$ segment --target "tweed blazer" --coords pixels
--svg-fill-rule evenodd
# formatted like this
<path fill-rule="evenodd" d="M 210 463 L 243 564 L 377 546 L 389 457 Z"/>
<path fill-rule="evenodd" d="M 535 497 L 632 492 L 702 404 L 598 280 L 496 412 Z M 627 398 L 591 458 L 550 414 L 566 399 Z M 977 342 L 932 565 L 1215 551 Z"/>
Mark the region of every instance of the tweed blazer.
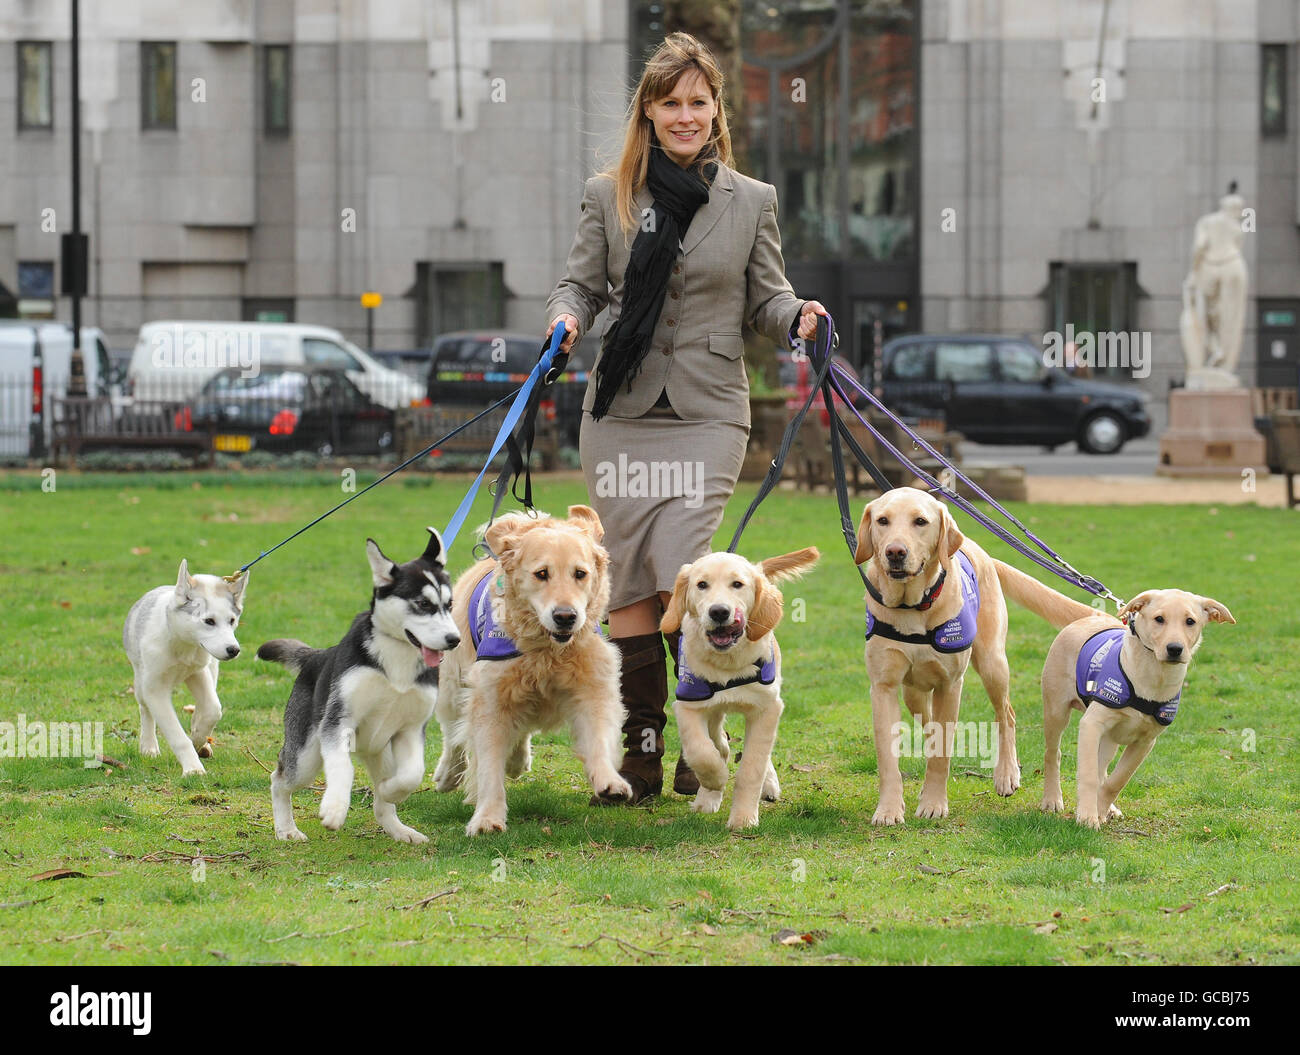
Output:
<path fill-rule="evenodd" d="M 789 333 L 803 304 L 786 280 L 778 226 L 775 188 L 720 165 L 707 201 L 696 213 L 681 242 L 651 346 L 630 388 L 624 385 L 608 411 L 612 417 L 640 417 L 652 407 L 665 389 L 676 414 L 686 420 L 721 420 L 750 425 L 748 380 L 743 359 L 742 325 L 746 323 L 787 350 L 791 348 Z M 578 227 L 563 277 L 547 301 L 547 324 L 564 312 L 578 318 L 580 338 L 588 334 L 599 311 L 609 307 L 609 327 L 619 315 L 624 275 L 636 229 L 625 237 L 616 213 L 614 180 L 598 175 L 586 181 Z M 645 186 L 634 197 L 638 215 L 654 201 Z M 582 408 L 589 412 L 594 402 L 595 378 L 593 369 Z"/>

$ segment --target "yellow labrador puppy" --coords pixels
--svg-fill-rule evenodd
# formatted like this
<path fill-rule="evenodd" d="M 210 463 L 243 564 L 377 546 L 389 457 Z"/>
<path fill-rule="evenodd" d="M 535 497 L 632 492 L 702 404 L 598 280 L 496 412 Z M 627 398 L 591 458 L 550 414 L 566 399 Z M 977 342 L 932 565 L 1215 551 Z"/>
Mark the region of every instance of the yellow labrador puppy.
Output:
<path fill-rule="evenodd" d="M 964 677 L 972 661 L 992 703 L 998 726 L 995 791 L 1006 797 L 1020 785 L 1015 736 L 1015 715 L 1009 696 L 1009 669 L 1005 649 L 1008 622 L 1004 594 L 1059 628 L 1096 612 L 1042 585 L 1037 580 L 993 558 L 961 533 L 945 505 L 920 489 L 905 487 L 891 490 L 867 505 L 859 524 L 856 563 L 868 565 L 866 652 L 881 798 L 871 822 L 879 826 L 904 822 L 904 802 L 894 726 L 899 717 L 898 692 L 910 712 L 942 733 L 933 752 L 927 747 L 926 775 L 915 816 L 929 818 L 948 816 L 947 786 Z"/>
<path fill-rule="evenodd" d="M 818 561 L 819 551 L 812 547 L 755 563 L 731 553 L 712 553 L 680 569 L 660 630 L 667 634 L 681 630 L 675 712 L 685 760 L 698 777 L 701 784 L 691 807 L 697 812 L 714 813 L 720 808 L 728 775 L 729 745 L 722 727 L 726 714 L 739 713 L 745 717 L 744 751 L 737 773 L 728 827 L 734 830 L 759 824 L 759 798 L 776 802 L 781 787 L 770 759 L 783 706 L 781 695 L 781 653 L 773 633 L 783 614 L 783 597 L 774 583 L 797 575 Z"/>
<path fill-rule="evenodd" d="M 1203 629 L 1210 622 L 1236 623 L 1226 606 L 1217 601 L 1178 590 L 1148 590 L 1131 599 L 1120 611 L 1118 620 L 1102 615 L 1079 620 L 1063 629 L 1049 650 L 1042 675 L 1045 741 L 1043 810 L 1055 812 L 1064 809 L 1060 780 L 1060 741 L 1073 707 L 1084 712 L 1079 725 L 1076 817 L 1079 823 L 1097 829 L 1109 818 L 1123 816 L 1114 802 L 1156 741 L 1175 718 L 1190 660 L 1200 646 Z M 1120 745 L 1126 748 L 1111 774 L 1106 773 Z"/>
<path fill-rule="evenodd" d="M 530 734 L 567 722 L 573 734 L 573 748 L 595 793 L 610 797 L 631 797 L 631 788 L 617 772 L 624 711 L 620 697 L 618 651 L 599 632 L 609 601 L 608 555 L 602 546 L 603 528 L 596 512 L 583 504 L 569 507 L 567 520 L 519 514 L 504 515 L 488 528 L 483 539 L 496 559 L 477 562 L 453 587 L 453 613 L 461 644 L 443 660 L 435 712 L 443 731 L 443 751 L 434 775 L 437 789 L 444 792 L 465 783 L 467 801 L 476 805 L 466 834 L 506 830 L 506 780 L 531 768 Z"/>

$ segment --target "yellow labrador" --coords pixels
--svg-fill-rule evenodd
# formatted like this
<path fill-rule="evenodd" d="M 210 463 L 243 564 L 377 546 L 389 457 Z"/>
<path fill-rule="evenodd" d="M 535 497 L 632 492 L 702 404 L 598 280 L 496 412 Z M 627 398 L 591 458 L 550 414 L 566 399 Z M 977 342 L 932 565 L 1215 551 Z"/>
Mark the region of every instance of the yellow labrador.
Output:
<path fill-rule="evenodd" d="M 1178 590 L 1148 590 L 1131 599 L 1120 611 L 1118 620 L 1105 616 L 1086 617 L 1064 628 L 1050 647 L 1041 677 L 1045 740 L 1043 810 L 1054 812 L 1064 810 L 1060 779 L 1060 741 L 1073 707 L 1084 712 L 1079 725 L 1076 817 L 1079 823 L 1097 829 L 1109 818 L 1123 816 L 1114 802 L 1156 741 L 1175 718 L 1190 660 L 1200 646 L 1203 629 L 1210 622 L 1236 623 L 1226 606 L 1217 601 Z M 1112 772 L 1106 773 L 1120 745 L 1126 748 Z"/>
<path fill-rule="evenodd" d="M 783 597 L 774 583 L 795 576 L 818 561 L 819 551 L 812 547 L 755 563 L 731 553 L 712 553 L 680 569 L 660 627 L 665 634 L 681 630 L 678 682 L 674 707 L 684 757 L 701 784 L 691 807 L 697 812 L 714 813 L 720 808 L 728 775 L 729 746 L 722 725 L 728 712 L 745 716 L 744 752 L 737 773 L 728 827 L 734 830 L 759 824 L 759 799 L 776 802 L 781 787 L 770 759 L 783 706 L 781 696 L 781 653 L 773 633 L 783 614 Z"/>
<path fill-rule="evenodd" d="M 567 722 L 573 733 L 573 747 L 596 794 L 630 798 L 631 789 L 617 771 L 621 730 L 625 715 L 620 696 L 618 651 L 599 632 L 609 601 L 608 555 L 601 545 L 603 530 L 597 513 L 585 505 L 570 506 L 568 520 L 508 513 L 489 526 L 483 539 L 497 559 L 477 562 L 453 587 L 453 613 L 461 644 L 443 660 L 435 712 L 443 731 L 443 750 L 434 777 L 440 792 L 466 784 L 466 800 L 476 805 L 466 834 L 506 830 L 506 780 L 531 768 L 530 734 Z"/>
<path fill-rule="evenodd" d="M 927 746 L 927 768 L 916 817 L 935 818 L 948 815 L 947 787 L 964 677 L 972 661 L 994 707 L 998 735 L 994 785 L 998 795 L 1011 796 L 1020 784 L 1005 645 L 1008 622 L 1004 594 L 1059 628 L 1096 612 L 990 556 L 961 533 L 945 505 L 920 489 L 905 487 L 889 491 L 866 506 L 859 524 L 856 563 L 867 564 L 866 576 L 876 596 L 867 595 L 868 634 L 865 649 L 880 786 L 880 800 L 871 822 L 879 826 L 904 822 L 904 802 L 894 726 L 899 716 L 898 691 L 910 713 L 941 732 L 933 751 Z"/>

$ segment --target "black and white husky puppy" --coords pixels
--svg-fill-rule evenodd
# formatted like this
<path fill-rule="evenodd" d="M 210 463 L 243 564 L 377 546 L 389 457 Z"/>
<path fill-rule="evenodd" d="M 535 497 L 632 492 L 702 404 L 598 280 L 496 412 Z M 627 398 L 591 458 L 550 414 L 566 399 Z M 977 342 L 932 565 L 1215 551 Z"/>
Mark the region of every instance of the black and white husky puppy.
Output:
<path fill-rule="evenodd" d="M 395 807 L 420 786 L 425 774 L 425 729 L 437 703 L 438 667 L 445 651 L 456 648 L 461 640 L 451 614 L 452 589 L 442 561 L 442 541 L 436 530 L 428 528 L 430 539 L 422 556 L 401 566 L 386 558 L 372 538 L 365 543 L 374 586 L 370 610 L 359 614 L 342 640 L 332 648 L 318 650 L 291 638 L 263 643 L 257 657 L 283 664 L 298 674 L 285 711 L 285 739 L 271 783 L 275 836 L 282 840 L 306 840 L 293 819 L 291 792 L 310 783 L 323 768 L 327 785 L 319 810 L 324 827 L 336 831 L 343 826 L 350 803 L 353 778 L 352 753 L 359 754 L 371 777 L 375 819 L 395 841 L 424 844 L 428 837 L 398 821 Z"/>

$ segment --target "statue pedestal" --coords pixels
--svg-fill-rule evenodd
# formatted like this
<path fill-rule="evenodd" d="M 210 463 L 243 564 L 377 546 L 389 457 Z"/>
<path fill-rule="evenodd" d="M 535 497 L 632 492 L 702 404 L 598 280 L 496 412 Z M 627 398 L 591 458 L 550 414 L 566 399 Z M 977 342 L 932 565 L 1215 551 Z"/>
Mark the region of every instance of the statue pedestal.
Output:
<path fill-rule="evenodd" d="M 1251 468 L 1261 475 L 1267 475 L 1264 437 L 1254 428 L 1250 395 L 1247 389 L 1239 387 L 1196 391 L 1184 388 L 1171 391 L 1169 406 L 1169 426 L 1160 439 L 1157 475 L 1170 476 L 1224 475 L 1240 476 L 1242 469 Z"/>

